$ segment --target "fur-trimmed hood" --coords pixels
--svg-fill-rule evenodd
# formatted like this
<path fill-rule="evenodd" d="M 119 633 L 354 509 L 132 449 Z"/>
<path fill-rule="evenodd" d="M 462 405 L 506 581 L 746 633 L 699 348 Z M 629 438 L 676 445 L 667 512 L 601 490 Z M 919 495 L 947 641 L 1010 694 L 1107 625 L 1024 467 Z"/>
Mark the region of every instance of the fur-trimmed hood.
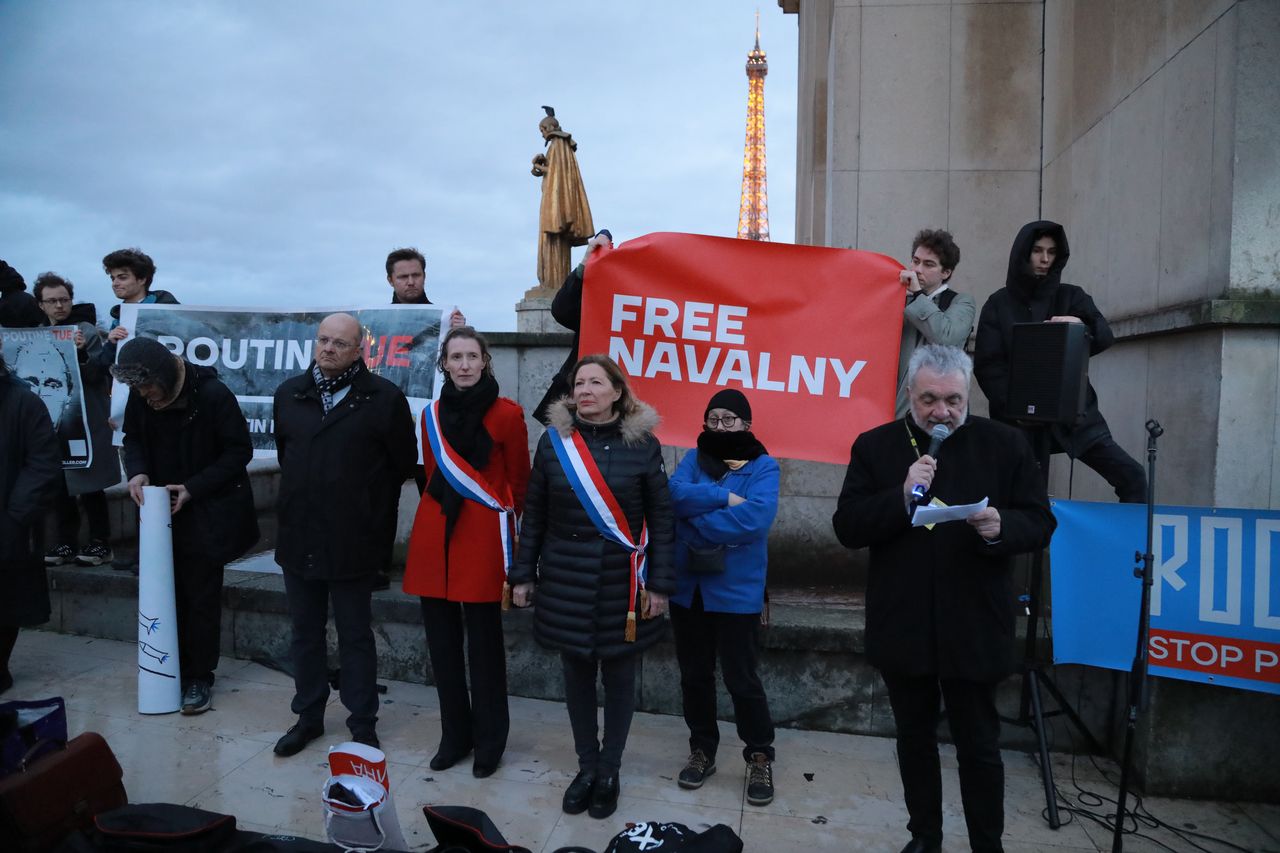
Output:
<path fill-rule="evenodd" d="M 656 409 L 637 399 L 635 412 L 623 417 L 618 427 L 624 443 L 628 445 L 637 445 L 655 432 L 662 420 Z M 547 411 L 547 426 L 555 430 L 563 437 L 568 437 L 577 426 L 576 407 L 568 396 L 561 399 L 550 405 Z"/>

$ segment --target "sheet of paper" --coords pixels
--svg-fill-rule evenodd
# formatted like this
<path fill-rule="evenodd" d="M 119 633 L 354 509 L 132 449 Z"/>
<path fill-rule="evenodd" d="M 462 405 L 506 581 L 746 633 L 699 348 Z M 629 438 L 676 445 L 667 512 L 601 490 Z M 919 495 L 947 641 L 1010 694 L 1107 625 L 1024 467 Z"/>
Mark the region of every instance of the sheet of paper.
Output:
<path fill-rule="evenodd" d="M 986 508 L 988 504 L 988 498 L 984 497 L 981 501 L 966 505 L 946 506 L 923 505 L 916 508 L 912 518 L 912 526 L 922 526 L 945 522 L 965 519 Z"/>

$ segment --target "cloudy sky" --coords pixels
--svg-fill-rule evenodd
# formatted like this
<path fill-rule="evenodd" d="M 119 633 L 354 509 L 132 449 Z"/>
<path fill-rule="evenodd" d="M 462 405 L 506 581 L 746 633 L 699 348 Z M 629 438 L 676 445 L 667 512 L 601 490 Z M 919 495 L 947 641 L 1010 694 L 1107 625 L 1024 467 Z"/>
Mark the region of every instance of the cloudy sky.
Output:
<path fill-rule="evenodd" d="M 743 63 L 753 40 L 755 4 L 725 0 L 652 0 L 642 3 L 512 2 L 163 2 L 159 0 L 3 0 L 0 4 L 0 253 L 31 282 L 42 270 L 55 270 L 75 281 L 78 296 L 106 308 L 114 301 L 99 260 L 110 249 L 139 245 L 157 261 L 157 286 L 192 304 L 328 306 L 389 299 L 382 263 L 389 249 L 414 244 L 428 256 L 428 294 L 436 302 L 455 302 L 484 330 L 514 330 L 514 305 L 535 281 L 536 231 L 540 182 L 529 173 L 531 157 L 543 149 L 536 125 L 548 103 L 574 138 L 597 227 L 609 227 L 619 240 L 658 230 L 733 236 L 736 230 L 747 86 Z M 761 0 L 761 40 L 771 65 L 766 87 L 771 231 L 776 242 L 793 240 L 797 18 Z"/>

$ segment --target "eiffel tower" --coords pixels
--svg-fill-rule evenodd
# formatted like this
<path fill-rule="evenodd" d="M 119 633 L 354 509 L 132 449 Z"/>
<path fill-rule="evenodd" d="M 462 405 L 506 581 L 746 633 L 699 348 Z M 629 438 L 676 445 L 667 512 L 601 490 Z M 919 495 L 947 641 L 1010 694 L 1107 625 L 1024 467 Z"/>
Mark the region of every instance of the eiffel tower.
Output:
<path fill-rule="evenodd" d="M 743 164 L 743 173 L 737 236 L 743 239 L 769 241 L 766 169 L 765 118 L 764 107 L 764 81 L 768 68 L 765 52 L 760 48 L 759 27 L 759 13 L 757 10 L 755 47 L 747 54 L 746 73 L 749 82 L 746 129 Z"/>

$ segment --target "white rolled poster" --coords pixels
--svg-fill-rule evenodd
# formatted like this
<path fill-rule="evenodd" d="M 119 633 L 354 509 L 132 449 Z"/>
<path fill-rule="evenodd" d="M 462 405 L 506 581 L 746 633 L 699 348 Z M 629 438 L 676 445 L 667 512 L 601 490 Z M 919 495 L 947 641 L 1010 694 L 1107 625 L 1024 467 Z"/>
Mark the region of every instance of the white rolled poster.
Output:
<path fill-rule="evenodd" d="M 138 711 L 142 714 L 160 714 L 178 712 L 181 704 L 181 686 L 176 611 L 172 532 L 169 491 L 163 487 L 145 486 L 143 490 L 143 505 L 139 511 L 138 672 Z"/>

